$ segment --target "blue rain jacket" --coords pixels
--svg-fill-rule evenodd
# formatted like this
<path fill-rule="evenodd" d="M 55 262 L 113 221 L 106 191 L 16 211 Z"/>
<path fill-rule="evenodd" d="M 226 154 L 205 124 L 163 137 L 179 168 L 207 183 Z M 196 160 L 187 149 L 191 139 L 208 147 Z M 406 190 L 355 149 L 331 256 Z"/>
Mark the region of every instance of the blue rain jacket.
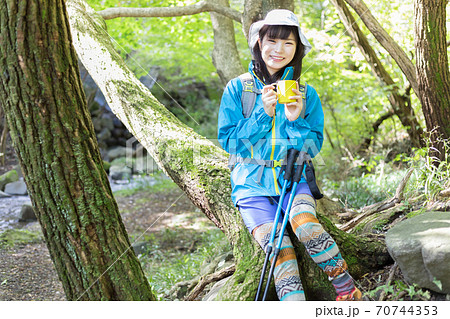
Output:
<path fill-rule="evenodd" d="M 292 147 L 309 153 L 311 157 L 317 156 L 322 146 L 324 119 L 323 110 L 317 93 L 312 86 L 307 85 L 305 118 L 299 118 L 291 122 L 286 118 L 283 104 L 277 104 L 275 116 L 271 117 L 265 113 L 262 100 L 261 93 L 257 95 L 256 102 L 250 118 L 244 118 L 242 111 L 241 99 L 243 86 L 239 78 L 235 78 L 228 83 L 222 96 L 218 119 L 218 136 L 219 142 L 225 151 L 243 158 L 251 158 L 269 160 L 279 160 L 284 159 L 288 149 Z M 265 167 L 260 181 L 258 183 L 257 177 L 260 166 L 255 164 L 237 163 L 231 174 L 232 198 L 234 205 L 242 198 L 257 196 L 280 196 L 283 177 L 278 175 L 282 167 Z M 253 76 L 256 87 L 262 90 L 264 84 L 258 79 L 253 71 L 253 64 L 249 64 L 249 72 Z M 291 80 L 293 76 L 293 67 L 287 67 L 281 80 Z M 304 176 L 300 182 L 306 182 Z"/>

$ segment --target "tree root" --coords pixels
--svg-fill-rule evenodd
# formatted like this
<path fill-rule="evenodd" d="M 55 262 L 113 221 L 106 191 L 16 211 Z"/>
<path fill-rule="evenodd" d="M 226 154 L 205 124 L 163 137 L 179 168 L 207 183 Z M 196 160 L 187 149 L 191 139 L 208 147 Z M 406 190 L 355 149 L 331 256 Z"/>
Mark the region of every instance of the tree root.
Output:
<path fill-rule="evenodd" d="M 200 278 L 199 282 L 184 300 L 187 301 L 191 301 L 195 300 L 208 284 L 218 281 L 231 275 L 235 272 L 235 266 L 234 264 L 217 272 L 212 274 L 209 274 Z"/>
<path fill-rule="evenodd" d="M 403 178 L 396 190 L 395 196 L 392 198 L 363 208 L 362 213 L 357 216 L 346 223 L 340 226 L 339 229 L 343 231 L 349 231 L 366 218 L 376 213 L 384 211 L 397 205 L 403 200 L 403 195 L 404 189 L 413 171 L 411 167 Z"/>

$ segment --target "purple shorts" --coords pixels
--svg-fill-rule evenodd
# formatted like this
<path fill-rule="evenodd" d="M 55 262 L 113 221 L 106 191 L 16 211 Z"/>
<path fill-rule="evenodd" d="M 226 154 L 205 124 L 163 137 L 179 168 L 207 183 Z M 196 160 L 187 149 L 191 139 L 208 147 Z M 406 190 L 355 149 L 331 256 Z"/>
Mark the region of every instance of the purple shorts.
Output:
<path fill-rule="evenodd" d="M 268 196 L 255 196 L 241 199 L 237 202 L 237 206 L 240 212 L 246 226 L 251 233 L 258 226 L 268 223 L 273 223 L 275 216 L 280 196 L 272 196 L 272 204 Z M 311 192 L 307 183 L 298 183 L 296 190 L 296 195 L 301 194 L 307 194 L 312 196 Z M 287 192 L 284 198 L 282 206 L 282 216 L 287 206 L 291 192 Z M 280 224 L 283 221 L 282 217 L 279 219 Z"/>

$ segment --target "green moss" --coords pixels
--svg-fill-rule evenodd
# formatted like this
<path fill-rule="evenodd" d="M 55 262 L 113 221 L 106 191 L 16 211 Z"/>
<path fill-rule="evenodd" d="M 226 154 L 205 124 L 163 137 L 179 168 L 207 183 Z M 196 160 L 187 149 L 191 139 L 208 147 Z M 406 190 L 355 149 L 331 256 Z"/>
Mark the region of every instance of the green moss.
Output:
<path fill-rule="evenodd" d="M 17 181 L 19 180 L 18 174 L 16 170 L 12 170 L 0 176 L 0 190 L 2 190 L 5 186 L 6 184 Z"/>
<path fill-rule="evenodd" d="M 389 221 L 388 219 L 382 219 L 378 221 L 372 226 L 372 229 L 380 231 L 382 231 L 385 225 L 386 225 L 390 222 Z"/>
<path fill-rule="evenodd" d="M 7 248 L 12 247 L 16 245 L 33 243 L 42 241 L 42 235 L 40 234 L 31 232 L 26 230 L 13 229 L 9 229 L 4 232 L 0 234 L 0 248 Z"/>
<path fill-rule="evenodd" d="M 103 161 L 103 164 L 104 170 L 108 172 L 110 167 L 111 167 L 111 163 L 107 162 L 108 161 Z"/>
<path fill-rule="evenodd" d="M 407 217 L 408 219 L 422 214 L 426 212 L 426 210 L 422 208 L 423 209 L 416 210 L 411 212 L 406 215 L 406 219 Z"/>

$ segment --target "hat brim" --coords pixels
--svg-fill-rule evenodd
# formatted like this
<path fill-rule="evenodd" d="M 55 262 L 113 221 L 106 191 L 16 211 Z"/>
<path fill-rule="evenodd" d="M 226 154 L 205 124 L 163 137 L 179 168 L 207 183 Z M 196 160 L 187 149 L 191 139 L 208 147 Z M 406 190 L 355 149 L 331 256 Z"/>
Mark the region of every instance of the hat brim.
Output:
<path fill-rule="evenodd" d="M 302 32 L 300 27 L 297 25 L 293 23 L 288 22 L 281 22 L 273 23 L 262 20 L 261 20 L 252 24 L 250 27 L 248 38 L 248 43 L 253 56 L 253 49 L 255 45 L 259 38 L 259 32 L 264 25 L 278 25 L 295 26 L 297 27 L 300 40 L 304 47 L 304 53 L 303 58 L 307 53 L 311 51 L 312 47 L 311 45 L 305 36 Z"/>

